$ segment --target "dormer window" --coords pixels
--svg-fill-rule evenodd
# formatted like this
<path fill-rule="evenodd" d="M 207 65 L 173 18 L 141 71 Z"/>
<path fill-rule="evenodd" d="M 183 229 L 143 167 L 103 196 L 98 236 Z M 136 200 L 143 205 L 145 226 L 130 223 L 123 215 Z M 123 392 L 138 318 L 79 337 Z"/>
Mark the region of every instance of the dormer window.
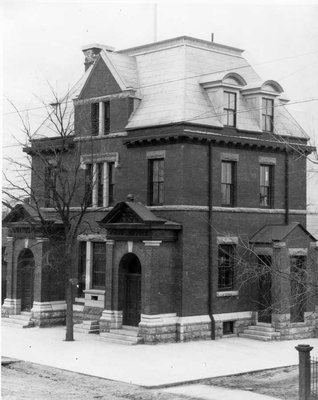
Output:
<path fill-rule="evenodd" d="M 92 130 L 91 134 L 94 136 L 100 136 L 108 134 L 110 131 L 110 103 L 108 100 L 107 102 L 103 102 L 93 103 L 91 106 L 91 130 Z"/>
<path fill-rule="evenodd" d="M 235 127 L 236 125 L 236 110 L 237 112 L 236 103 L 236 93 L 232 92 L 225 91 L 224 94 L 224 108 L 225 120 L 224 125 L 226 126 Z"/>
<path fill-rule="evenodd" d="M 274 124 L 273 126 L 274 118 L 274 99 L 262 98 L 262 130 L 268 132 L 273 132 Z"/>

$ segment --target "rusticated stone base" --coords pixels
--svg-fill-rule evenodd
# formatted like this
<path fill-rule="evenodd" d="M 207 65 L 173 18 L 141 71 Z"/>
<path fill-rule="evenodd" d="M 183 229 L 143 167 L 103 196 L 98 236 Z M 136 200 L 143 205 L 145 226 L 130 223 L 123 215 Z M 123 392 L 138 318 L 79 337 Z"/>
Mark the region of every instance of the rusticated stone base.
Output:
<path fill-rule="evenodd" d="M 215 338 L 218 339 L 225 337 L 233 336 L 237 336 L 245 330 L 250 325 L 254 324 L 256 320 L 256 314 L 250 311 L 244 312 L 227 313 L 219 314 L 214 314 L 213 316 L 215 324 Z M 227 334 L 226 336 L 223 330 L 224 323 L 224 322 L 233 321 L 233 335 Z"/>
<path fill-rule="evenodd" d="M 100 332 L 109 332 L 111 328 L 112 329 L 121 329 L 122 327 L 122 311 L 112 310 L 103 310 L 102 315 L 99 321 L 100 328 Z"/>
<path fill-rule="evenodd" d="M 176 321 L 177 319 L 176 314 L 172 314 L 165 314 L 149 315 L 141 314 L 141 321 L 139 325 L 138 337 L 140 338 L 139 342 L 150 344 L 177 342 Z"/>
<path fill-rule="evenodd" d="M 205 340 L 211 340 L 211 321 L 209 315 L 200 315 L 202 316 L 179 317 L 177 323 L 177 341 L 184 342 L 184 341 Z"/>
<path fill-rule="evenodd" d="M 304 322 L 290 322 L 290 314 L 274 314 L 272 317 L 272 324 L 275 328 L 281 335 L 281 340 L 287 340 L 304 339 L 309 338 L 316 337 L 317 333 L 317 327 L 318 315 L 317 310 L 310 312 L 306 312 L 304 316 Z"/>
<path fill-rule="evenodd" d="M 58 325 L 65 325 L 66 313 L 66 305 L 65 301 L 54 301 L 52 302 L 34 302 L 32 310 L 31 309 L 32 315 L 32 320 L 36 326 L 43 327 Z"/>
<path fill-rule="evenodd" d="M 74 324 L 79 324 L 83 322 L 83 315 L 84 305 L 83 303 L 81 304 L 73 304 L 73 320 Z"/>
<path fill-rule="evenodd" d="M 4 304 L 2 306 L 2 316 L 15 315 L 20 314 L 21 310 L 21 300 L 19 299 L 11 299 L 7 298 L 4 300 Z"/>

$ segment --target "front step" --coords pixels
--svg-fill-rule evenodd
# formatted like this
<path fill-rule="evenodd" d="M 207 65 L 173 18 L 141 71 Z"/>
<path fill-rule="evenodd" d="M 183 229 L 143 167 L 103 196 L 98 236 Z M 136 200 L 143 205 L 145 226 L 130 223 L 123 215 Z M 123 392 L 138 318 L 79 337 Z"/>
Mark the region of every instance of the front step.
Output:
<path fill-rule="evenodd" d="M 244 332 L 239 335 L 240 337 L 247 338 L 255 340 L 267 341 L 276 340 L 280 340 L 280 332 L 277 332 L 274 328 L 269 325 L 271 324 L 260 323 L 255 324 L 257 325 L 248 326 L 248 328 L 244 330 Z"/>
<path fill-rule="evenodd" d="M 22 328 L 28 328 L 33 327 L 35 326 L 34 321 L 31 320 L 32 314 L 33 313 L 29 312 L 22 311 L 21 314 L 13 315 L 9 315 L 8 317 L 2 318 L 1 322 L 3 326 L 8 326 Z"/>
<path fill-rule="evenodd" d="M 141 342 L 141 340 L 138 336 L 138 328 L 133 327 L 129 327 L 123 326 L 122 329 L 113 329 L 109 331 L 111 332 L 104 332 L 100 333 L 100 337 L 106 340 L 111 343 L 120 344 L 131 345 L 135 345 Z"/>
<path fill-rule="evenodd" d="M 98 334 L 100 330 L 99 323 L 99 321 L 95 320 L 84 320 L 82 323 L 78 324 L 74 324 L 74 332 L 80 333 L 91 334 Z"/>

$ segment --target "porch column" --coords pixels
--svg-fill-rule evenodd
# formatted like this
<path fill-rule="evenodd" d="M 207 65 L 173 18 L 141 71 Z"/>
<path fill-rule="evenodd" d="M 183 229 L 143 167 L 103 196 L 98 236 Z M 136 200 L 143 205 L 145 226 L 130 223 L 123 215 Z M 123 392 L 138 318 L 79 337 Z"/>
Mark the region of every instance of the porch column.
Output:
<path fill-rule="evenodd" d="M 121 318 L 119 322 L 117 307 L 113 305 L 117 301 L 113 301 L 118 298 L 118 277 L 117 280 L 113 278 L 113 274 L 114 244 L 115 244 L 113 240 L 106 240 L 106 263 L 105 286 L 105 292 L 104 309 L 101 317 L 99 321 L 100 328 L 100 332 L 107 332 L 111 329 L 120 328 L 121 326 Z"/>
<path fill-rule="evenodd" d="M 21 301 L 18 297 L 17 288 L 17 269 L 14 262 L 15 258 L 14 256 L 15 238 L 13 237 L 7 237 L 7 245 L 6 249 L 7 261 L 7 274 L 6 278 L 7 282 L 6 293 L 6 298 L 2 307 L 3 311 L 7 314 L 19 314 L 21 310 Z"/>
<path fill-rule="evenodd" d="M 34 245 L 32 247 L 32 251 L 34 255 L 35 268 L 34 273 L 34 302 L 37 303 L 42 302 L 43 299 L 42 292 L 44 289 L 42 284 L 43 276 L 42 272 L 43 266 L 43 261 L 46 255 L 48 239 L 43 237 L 36 237 Z"/>
<path fill-rule="evenodd" d="M 285 242 L 276 242 L 273 246 L 273 260 L 272 267 L 273 271 L 272 276 L 272 305 L 273 309 L 272 320 L 272 325 L 276 328 L 281 328 L 289 324 L 290 320 L 290 282 L 289 278 L 290 268 L 287 248 Z"/>
<path fill-rule="evenodd" d="M 154 273 L 157 268 L 159 257 L 160 257 L 159 248 L 162 241 L 150 240 L 148 241 L 143 241 L 146 248 L 146 264 L 143 270 L 143 280 L 142 284 L 143 290 L 142 307 L 141 305 L 142 314 L 158 314 L 159 311 L 158 306 L 157 295 L 159 292 L 159 280 Z"/>

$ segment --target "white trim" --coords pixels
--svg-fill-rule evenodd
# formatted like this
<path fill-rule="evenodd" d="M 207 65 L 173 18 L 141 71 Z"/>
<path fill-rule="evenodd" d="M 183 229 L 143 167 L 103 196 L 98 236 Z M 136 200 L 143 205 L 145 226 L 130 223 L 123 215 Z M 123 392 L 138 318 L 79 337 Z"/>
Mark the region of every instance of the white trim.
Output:
<path fill-rule="evenodd" d="M 251 213 L 274 214 L 285 214 L 287 210 L 283 209 L 250 208 L 244 207 L 228 207 L 214 206 L 212 210 L 213 212 L 244 213 Z M 164 205 L 162 206 L 147 206 L 148 210 L 161 211 L 188 211 L 209 212 L 209 206 L 183 205 Z M 113 209 L 113 207 L 97 207 L 97 209 L 92 207 L 88 207 L 86 211 L 109 211 Z M 290 209 L 288 214 L 299 215 L 307 215 L 307 210 L 300 210 Z M 53 212 L 57 210 L 51 207 L 41 207 L 41 210 L 49 212 Z M 70 207 L 70 211 L 77 211 L 81 210 L 81 207 Z"/>
<path fill-rule="evenodd" d="M 141 320 L 139 324 L 139 326 L 156 326 L 175 325 L 177 322 L 178 318 L 176 313 L 169 313 L 165 314 L 159 314 L 153 315 L 141 314 Z"/>
<path fill-rule="evenodd" d="M 146 158 L 149 159 L 164 159 L 166 156 L 166 150 L 160 150 L 156 151 L 150 151 L 146 152 Z"/>
<path fill-rule="evenodd" d="M 21 299 L 5 298 L 4 302 L 2 306 L 5 309 L 10 310 L 9 313 L 10 315 L 12 311 L 13 314 L 20 314 L 21 310 Z"/>
<path fill-rule="evenodd" d="M 66 310 L 66 304 L 65 300 L 61 301 L 57 301 L 41 302 L 35 301 L 33 302 L 33 306 L 31 310 L 33 312 L 38 312 L 57 311 L 62 311 Z"/>
<path fill-rule="evenodd" d="M 288 250 L 288 254 L 292 256 L 307 256 L 308 252 L 308 249 L 306 248 L 289 248 Z"/>
<path fill-rule="evenodd" d="M 177 321 L 177 324 L 183 326 L 181 325 L 191 324 L 206 323 L 210 323 L 211 321 L 210 316 L 208 315 L 199 315 L 197 316 L 191 316 L 179 317 Z"/>
<path fill-rule="evenodd" d="M 112 310 L 108 310 L 104 309 L 101 316 L 100 321 L 106 321 L 110 322 L 110 329 L 118 329 L 122 328 L 123 312 L 124 311 Z"/>
<path fill-rule="evenodd" d="M 272 165 L 276 165 L 276 158 L 272 157 L 269 157 L 259 156 L 259 163 L 262 164 Z"/>
<path fill-rule="evenodd" d="M 99 140 L 104 139 L 108 139 L 120 137 L 126 137 L 128 136 L 127 132 L 114 132 L 106 135 L 100 136 L 85 136 L 74 138 L 74 142 L 83 142 Z"/>
<path fill-rule="evenodd" d="M 77 240 L 82 241 L 86 241 L 102 242 L 106 242 L 107 240 L 106 236 L 102 234 L 82 234 L 77 236 Z"/>
<path fill-rule="evenodd" d="M 273 245 L 273 247 L 277 249 L 284 248 L 286 247 L 286 242 L 274 242 Z"/>
<path fill-rule="evenodd" d="M 85 290 L 86 290 L 90 289 L 91 285 L 92 273 L 92 252 L 93 254 L 92 247 L 93 245 L 91 241 L 87 241 L 86 244 L 86 262 L 85 281 Z"/>
<path fill-rule="evenodd" d="M 273 248 L 271 247 L 257 247 L 257 245 L 255 245 L 254 248 L 254 253 L 257 255 L 267 255 L 272 256 L 273 254 Z"/>
<path fill-rule="evenodd" d="M 239 295 L 239 291 L 217 291 L 216 293 L 216 297 L 234 297 Z"/>
<path fill-rule="evenodd" d="M 143 242 L 145 246 L 159 247 L 161 245 L 162 241 L 160 240 L 144 240 Z"/>
<path fill-rule="evenodd" d="M 249 319 L 253 318 L 253 311 L 246 311 L 244 312 L 235 312 L 227 313 L 213 314 L 213 317 L 215 321 L 229 321 L 233 320 L 233 321 L 241 319 Z"/>
<path fill-rule="evenodd" d="M 108 152 L 110 153 L 86 154 L 82 154 L 80 157 L 80 163 L 83 164 L 91 164 L 107 162 L 114 162 L 116 168 L 119 164 L 119 153 L 117 152 Z"/>
<path fill-rule="evenodd" d="M 221 153 L 220 156 L 221 160 L 224 161 L 233 161 L 238 162 L 239 160 L 239 154 L 233 153 Z"/>
<path fill-rule="evenodd" d="M 217 244 L 238 244 L 239 240 L 240 239 L 236 236 L 217 236 Z"/>
<path fill-rule="evenodd" d="M 134 98 L 139 97 L 135 95 L 136 90 L 134 89 L 124 89 L 122 92 L 96 97 L 91 98 L 87 99 L 80 99 L 78 100 L 74 99 L 73 102 L 75 106 L 77 105 L 90 104 L 99 102 L 104 101 L 108 101 L 114 99 L 125 98 L 129 97 Z M 85 88 L 83 87 L 82 91 Z"/>

